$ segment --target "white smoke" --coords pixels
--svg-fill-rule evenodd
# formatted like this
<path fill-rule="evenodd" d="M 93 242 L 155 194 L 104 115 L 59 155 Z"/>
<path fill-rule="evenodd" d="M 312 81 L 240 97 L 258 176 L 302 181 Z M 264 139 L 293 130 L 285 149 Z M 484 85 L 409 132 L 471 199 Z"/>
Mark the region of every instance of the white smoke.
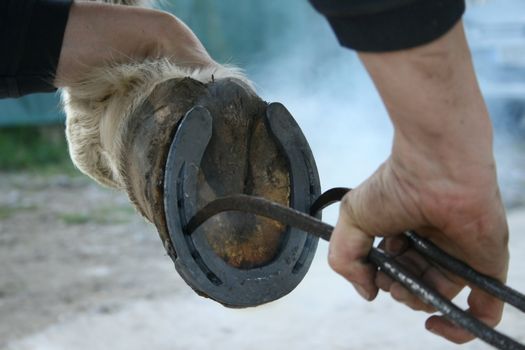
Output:
<path fill-rule="evenodd" d="M 282 102 L 290 111 L 301 127 L 309 142 L 318 166 L 323 190 L 338 186 L 355 187 L 372 173 L 388 155 L 391 147 L 392 129 L 384 108 L 369 78 L 354 53 L 340 46 L 325 19 L 311 9 L 306 1 L 302 1 L 304 9 L 293 0 L 294 17 L 285 38 L 286 42 L 276 54 L 273 48 L 271 59 L 255 64 L 250 70 L 260 93 L 265 100 Z M 325 221 L 335 222 L 337 206 L 326 212 Z M 284 15 L 290 9 L 282 8 Z"/>
<path fill-rule="evenodd" d="M 465 16 L 464 20 L 481 88 L 489 108 L 495 129 L 495 153 L 498 165 L 499 180 L 505 202 L 508 207 L 525 205 L 525 66 L 525 1 L 519 0 L 487 0 L 472 2 Z"/>
<path fill-rule="evenodd" d="M 278 38 L 264 60 L 255 63 L 249 69 L 263 98 L 284 103 L 297 120 L 310 143 L 319 169 L 323 189 L 338 186 L 354 187 L 371 174 L 389 154 L 392 140 L 392 128 L 383 105 L 369 78 L 354 53 L 340 46 L 325 19 L 311 9 L 306 1 L 288 1 L 277 8 L 278 14 L 290 22 L 287 32 Z M 503 193 L 508 206 L 525 203 L 525 181 L 525 153 L 518 140 L 504 130 L 518 130 L 514 122 L 522 123 L 519 116 L 509 117 L 509 113 L 519 113 L 519 108 L 509 105 L 511 98 L 515 106 L 525 99 L 525 0 L 486 0 L 470 2 L 464 20 L 483 92 L 487 98 L 496 128 L 496 154 Z M 329 220 L 335 219 L 335 209 L 329 213 Z M 516 79 L 516 72 L 521 72 L 523 79 Z M 525 136 L 525 125 L 518 126 L 522 129 Z M 514 70 L 508 74 L 509 66 Z"/>

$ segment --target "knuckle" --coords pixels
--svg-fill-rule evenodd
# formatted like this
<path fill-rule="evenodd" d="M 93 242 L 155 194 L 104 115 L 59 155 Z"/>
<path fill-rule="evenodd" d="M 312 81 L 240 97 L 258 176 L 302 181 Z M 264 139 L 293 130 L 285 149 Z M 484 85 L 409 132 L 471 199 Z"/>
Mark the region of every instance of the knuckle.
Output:
<path fill-rule="evenodd" d="M 331 268 L 336 272 L 340 274 L 344 275 L 348 277 L 350 274 L 350 272 L 348 268 L 348 264 L 345 262 L 343 260 L 339 255 L 331 251 L 328 257 L 328 263 Z"/>
<path fill-rule="evenodd" d="M 421 304 L 420 311 L 427 313 L 435 313 L 436 311 L 436 309 L 432 306 L 428 304 L 422 302 L 421 301 L 420 306 Z"/>
<path fill-rule="evenodd" d="M 349 191 L 342 199 L 340 205 L 340 211 L 346 214 L 347 217 L 351 219 L 355 217 L 354 209 L 350 195 L 351 195 L 352 191 Z"/>
<path fill-rule="evenodd" d="M 493 327 L 498 325 L 502 319 L 502 312 L 497 312 L 493 314 L 488 316 L 485 320 L 485 321 L 489 326 Z"/>

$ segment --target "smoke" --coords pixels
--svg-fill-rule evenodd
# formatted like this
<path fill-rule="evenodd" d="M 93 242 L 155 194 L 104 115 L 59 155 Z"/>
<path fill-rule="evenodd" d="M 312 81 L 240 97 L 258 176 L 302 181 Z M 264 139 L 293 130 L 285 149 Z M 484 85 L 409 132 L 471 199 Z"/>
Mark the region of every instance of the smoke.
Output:
<path fill-rule="evenodd" d="M 287 32 L 274 43 L 267 53 L 261 54 L 262 58 L 248 67 L 249 74 L 254 80 L 262 97 L 268 101 L 278 101 L 283 103 L 290 111 L 299 124 L 309 142 L 318 166 L 323 190 L 337 186 L 355 187 L 370 175 L 387 157 L 391 148 L 392 128 L 384 108 L 369 78 L 354 53 L 340 46 L 336 38 L 324 18 L 311 9 L 306 1 L 281 2 L 281 7 L 275 10 L 289 23 Z M 323 216 L 330 222 L 335 222 L 337 205 Z"/>
<path fill-rule="evenodd" d="M 276 38 L 268 38 L 273 42 L 247 70 L 258 86 L 259 93 L 268 101 L 279 101 L 285 104 L 297 120 L 310 143 L 319 169 L 323 189 L 338 186 L 355 187 L 370 175 L 389 155 L 392 139 L 392 127 L 381 101 L 367 74 L 354 53 L 340 46 L 324 18 L 311 9 L 307 1 L 282 1 L 274 8 L 276 15 L 288 22 L 288 29 Z M 464 20 L 482 89 L 487 101 L 495 127 L 495 151 L 498 164 L 499 177 L 505 202 L 508 206 L 525 205 L 525 141 L 525 56 L 525 3 L 521 0 L 485 0 L 470 2 Z M 335 219 L 336 210 L 329 212 L 328 221 Z"/>
<path fill-rule="evenodd" d="M 521 206 L 525 205 L 525 50 L 525 2 L 518 0 L 487 0 L 469 3 L 469 7 L 464 19 L 470 46 L 472 51 L 477 74 L 493 122 L 495 133 L 495 154 L 498 166 L 498 174 L 503 197 L 507 207 Z"/>

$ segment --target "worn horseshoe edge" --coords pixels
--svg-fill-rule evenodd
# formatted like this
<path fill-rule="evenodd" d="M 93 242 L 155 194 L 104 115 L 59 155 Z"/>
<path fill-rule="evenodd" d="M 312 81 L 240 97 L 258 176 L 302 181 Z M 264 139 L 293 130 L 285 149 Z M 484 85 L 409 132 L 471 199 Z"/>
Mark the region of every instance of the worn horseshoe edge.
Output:
<path fill-rule="evenodd" d="M 197 186 L 197 177 L 201 160 L 212 135 L 213 118 L 208 110 L 201 106 L 196 106 L 186 113 L 180 123 L 172 141 L 166 163 L 164 180 L 164 206 L 169 236 L 175 250 L 175 267 L 186 282 L 200 295 L 211 298 L 229 307 L 244 307 L 255 306 L 275 300 L 289 293 L 298 285 L 305 275 L 313 259 L 319 238 L 288 226 L 282 250 L 273 262 L 259 268 L 248 270 L 237 269 L 220 260 L 220 272 L 207 264 L 193 243 L 193 238 L 184 231 L 187 221 L 199 210 L 194 206 Z M 291 207 L 306 213 L 320 193 L 319 177 L 313 156 L 306 140 L 295 120 L 281 103 L 272 103 L 267 106 L 265 122 L 270 132 L 288 162 L 291 179 Z"/>

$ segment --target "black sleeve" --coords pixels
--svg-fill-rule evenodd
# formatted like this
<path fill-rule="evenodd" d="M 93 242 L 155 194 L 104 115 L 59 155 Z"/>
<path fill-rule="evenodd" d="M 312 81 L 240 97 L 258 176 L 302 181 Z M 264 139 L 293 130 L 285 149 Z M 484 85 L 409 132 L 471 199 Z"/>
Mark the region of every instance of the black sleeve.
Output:
<path fill-rule="evenodd" d="M 59 58 L 64 33 L 72 0 L 0 0 L 0 98 L 11 97 L 17 97 L 36 92 L 48 92 L 56 90 L 52 84 Z"/>
<path fill-rule="evenodd" d="M 375 52 L 399 50 L 414 47 L 430 42 L 446 33 L 458 22 L 465 10 L 465 0 L 314 0 L 310 0 L 311 4 L 321 13 L 326 16 L 341 44 L 346 47 L 361 51 Z"/>

